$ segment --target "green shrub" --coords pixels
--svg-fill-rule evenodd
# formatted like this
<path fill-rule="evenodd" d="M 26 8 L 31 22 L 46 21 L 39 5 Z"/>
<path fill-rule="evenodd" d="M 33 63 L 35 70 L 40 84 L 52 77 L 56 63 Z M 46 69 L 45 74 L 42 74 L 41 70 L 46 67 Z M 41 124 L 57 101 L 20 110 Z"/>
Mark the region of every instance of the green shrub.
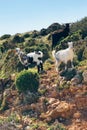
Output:
<path fill-rule="evenodd" d="M 87 59 L 87 45 L 86 47 L 87 40 L 79 40 L 81 41 L 74 42 L 74 51 L 77 56 L 77 60 L 80 61 Z"/>
<path fill-rule="evenodd" d="M 24 92 L 28 90 L 31 92 L 37 92 L 39 85 L 39 77 L 38 73 L 32 70 L 24 70 L 20 72 L 16 78 L 16 81 L 15 81 L 17 89 L 19 90 L 17 91 Z"/>
<path fill-rule="evenodd" d="M 35 45 L 36 44 L 36 40 L 32 38 L 31 38 L 25 43 L 25 47 L 30 47 Z"/>
<path fill-rule="evenodd" d="M 11 35 L 9 34 L 4 34 L 6 35 L 2 35 L 0 38 L 0 40 L 6 39 L 11 37 Z"/>
<path fill-rule="evenodd" d="M 31 37 L 30 36 L 30 34 L 28 33 L 26 33 L 22 36 L 25 38 Z"/>
<path fill-rule="evenodd" d="M 85 38 L 87 35 L 87 17 L 82 18 L 80 21 L 78 21 L 76 22 L 70 25 L 72 26 L 70 27 L 71 29 L 70 28 L 71 33 L 74 32 L 79 31 L 77 30 L 81 30 L 82 38 Z"/>
<path fill-rule="evenodd" d="M 48 30 L 46 29 L 44 29 L 44 28 L 40 30 L 40 35 L 43 36 L 47 35 L 46 31 Z"/>
<path fill-rule="evenodd" d="M 36 38 L 38 35 L 38 31 L 34 30 L 31 36 L 33 37 L 31 38 Z"/>
<path fill-rule="evenodd" d="M 7 40 L 5 41 L 4 41 L 2 45 L 4 50 L 5 51 L 9 49 L 9 44 Z"/>
<path fill-rule="evenodd" d="M 17 34 L 15 35 L 14 36 L 12 40 L 13 43 L 20 43 L 24 42 L 24 37 L 22 37 Z"/>
<path fill-rule="evenodd" d="M 5 50 L 3 46 L 0 46 L 0 51 L 1 53 L 5 52 Z"/>

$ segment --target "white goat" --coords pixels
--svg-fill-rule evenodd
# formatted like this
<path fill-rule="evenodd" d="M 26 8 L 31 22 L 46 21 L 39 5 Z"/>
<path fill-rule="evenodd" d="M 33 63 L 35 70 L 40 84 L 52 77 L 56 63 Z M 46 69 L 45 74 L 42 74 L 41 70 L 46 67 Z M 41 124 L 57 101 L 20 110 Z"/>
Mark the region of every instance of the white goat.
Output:
<path fill-rule="evenodd" d="M 26 54 L 23 52 L 22 52 L 20 48 L 16 48 L 16 52 L 18 56 L 20 61 L 26 70 L 27 68 L 28 70 L 28 66 L 33 63 L 36 63 L 38 71 L 39 72 L 43 70 L 43 61 L 42 63 L 43 52 L 39 51 L 36 51 Z"/>
<path fill-rule="evenodd" d="M 61 62 L 65 63 L 65 71 L 67 68 L 67 63 L 70 59 L 71 63 L 71 66 L 74 67 L 73 64 L 74 53 L 73 50 L 73 42 L 68 42 L 68 46 L 69 46 L 67 49 L 61 50 L 57 52 L 56 53 L 54 49 L 52 52 L 52 54 L 56 61 L 56 69 L 58 72 L 58 68 L 61 63 Z"/>

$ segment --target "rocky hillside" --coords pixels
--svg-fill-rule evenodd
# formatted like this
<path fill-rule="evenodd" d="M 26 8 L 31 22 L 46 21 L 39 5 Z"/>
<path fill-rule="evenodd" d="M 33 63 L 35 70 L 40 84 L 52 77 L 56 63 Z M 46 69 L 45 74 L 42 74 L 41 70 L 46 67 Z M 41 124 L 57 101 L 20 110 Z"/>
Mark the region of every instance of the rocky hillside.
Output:
<path fill-rule="evenodd" d="M 6 129 L 7 130 L 11 129 L 20 130 L 24 129 L 25 130 L 51 130 L 49 129 L 56 130 L 54 129 L 60 130 L 64 129 L 65 130 L 80 130 L 78 129 L 86 130 L 87 126 L 87 84 L 86 86 L 87 80 L 87 72 L 84 73 L 82 82 L 78 83 L 79 78 L 74 77 L 71 81 L 68 81 L 66 85 L 63 77 L 59 76 L 55 70 L 55 67 L 53 63 L 46 72 L 42 74 L 40 74 L 40 84 L 39 89 L 37 94 L 33 94 L 33 96 L 32 97 L 32 93 L 28 92 L 25 94 L 19 94 L 15 87 L 14 83 L 9 82 L 8 84 L 11 83 L 11 87 L 6 88 L 1 94 L 0 92 L 0 98 L 2 98 L 2 105 L 0 106 L 4 107 L 4 111 L 2 108 L 0 111 L 0 129 L 2 130 Z M 64 88 L 62 90 L 61 88 L 61 84 L 65 84 Z"/>
<path fill-rule="evenodd" d="M 86 130 L 87 128 L 87 42 L 86 27 L 84 31 L 84 26 L 79 30 L 76 25 L 79 24 L 80 26 L 84 20 L 84 24 L 86 20 L 86 17 L 83 21 L 77 22 L 71 25 L 71 31 L 69 36 L 64 39 L 63 38 L 55 49 L 58 50 L 63 49 L 68 46 L 65 44 L 69 41 L 73 41 L 74 45 L 74 51 L 75 55 L 74 60 L 74 67 L 72 70 L 70 67 L 70 63 L 68 63 L 69 70 L 64 71 L 64 64 L 60 64 L 59 73 L 56 72 L 55 67 L 55 62 L 52 56 L 51 47 L 51 33 L 56 30 L 63 28 L 63 25 L 56 23 L 53 24 L 46 29 L 43 28 L 39 31 L 34 30 L 34 31 L 21 34 L 16 34 L 13 36 L 7 34 L 0 37 L 0 130 Z M 19 61 L 17 56 L 14 52 L 15 47 L 19 47 L 27 53 L 34 50 L 39 50 L 43 51 L 44 55 L 43 59 L 44 65 L 44 72 L 39 74 L 40 79 L 38 92 L 32 93 L 29 91 L 22 93 L 17 90 L 16 87 L 15 79 L 18 73 L 20 73 L 23 69 L 23 67 Z M 36 67 L 31 66 L 31 68 L 36 70 Z"/>

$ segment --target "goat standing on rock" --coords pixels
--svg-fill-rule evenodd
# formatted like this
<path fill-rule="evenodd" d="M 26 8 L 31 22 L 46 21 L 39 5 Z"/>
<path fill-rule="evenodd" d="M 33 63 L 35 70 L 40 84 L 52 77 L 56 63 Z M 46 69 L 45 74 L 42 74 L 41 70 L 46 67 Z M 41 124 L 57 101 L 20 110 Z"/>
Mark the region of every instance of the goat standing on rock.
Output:
<path fill-rule="evenodd" d="M 71 65 L 73 69 L 73 66 L 74 68 L 73 63 L 74 54 L 73 49 L 73 42 L 68 42 L 68 46 L 69 46 L 67 49 L 61 50 L 57 52 L 56 53 L 54 49 L 52 52 L 52 54 L 56 61 L 56 69 L 58 72 L 58 68 L 61 63 L 61 62 L 65 63 L 65 71 L 67 68 L 67 62 L 70 61 L 71 61 Z"/>
<path fill-rule="evenodd" d="M 21 50 L 20 48 L 16 48 L 16 52 L 18 56 L 20 61 L 26 70 L 27 68 L 28 70 L 28 66 L 33 63 L 36 63 L 37 65 L 38 74 L 40 71 L 43 71 L 43 63 L 42 59 L 43 55 L 43 52 L 39 51 L 36 51 L 26 54 L 22 51 Z"/>

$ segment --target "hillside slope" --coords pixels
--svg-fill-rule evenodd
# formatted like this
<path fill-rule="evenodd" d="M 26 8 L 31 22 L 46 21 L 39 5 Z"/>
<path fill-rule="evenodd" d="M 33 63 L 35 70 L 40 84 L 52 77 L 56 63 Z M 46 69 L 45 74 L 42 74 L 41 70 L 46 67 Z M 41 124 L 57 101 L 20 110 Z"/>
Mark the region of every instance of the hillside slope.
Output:
<path fill-rule="evenodd" d="M 3 122 L 7 120 L 8 123 L 7 128 L 9 128 L 9 126 L 16 129 L 20 129 L 25 128 L 23 129 L 30 127 L 31 130 L 46 130 L 49 128 L 53 128 L 53 130 L 56 128 L 58 129 L 60 126 L 60 130 L 63 128 L 69 130 L 80 130 L 78 129 L 86 130 L 87 126 L 87 85 L 83 84 L 80 84 L 73 86 L 72 85 L 68 88 L 61 90 L 58 89 L 58 83 L 61 77 L 59 76 L 55 70 L 55 66 L 53 63 L 52 66 L 44 73 L 40 75 L 40 85 L 39 89 L 40 95 L 37 101 L 35 101 L 32 103 L 31 104 L 27 103 L 24 106 L 23 101 L 27 99 L 24 99 L 24 95 L 18 94 L 17 90 L 14 89 L 14 86 L 12 89 L 8 89 L 3 93 L 8 93 L 6 97 L 5 96 L 5 101 L 8 105 L 8 109 L 0 112 L 0 119 Z M 6 124 L 5 123 L 1 123 L 4 124 L 0 126 L 1 127 L 0 129 L 4 129 L 6 126 Z M 12 127 L 11 121 L 12 120 L 14 120 L 14 124 Z M 18 124 L 16 120 L 20 120 Z M 13 113 L 13 118 L 12 116 Z M 14 119 L 17 118 L 19 119 Z M 53 127 L 54 125 L 54 129 Z"/>
<path fill-rule="evenodd" d="M 39 30 L 39 32 L 35 30 L 31 32 L 27 32 L 22 34 L 16 34 L 12 36 L 8 34 L 0 37 L 0 130 L 87 130 L 87 33 L 85 25 L 87 24 L 87 18 L 84 18 L 81 22 L 77 22 L 71 25 L 71 32 L 69 36 L 59 42 L 55 49 L 58 50 L 66 48 L 66 43 L 69 41 L 73 41 L 74 45 L 74 51 L 75 55 L 74 59 L 74 63 L 75 69 L 70 69 L 69 67 L 68 71 L 63 71 L 64 65 L 61 65 L 59 71 L 60 69 L 59 75 L 55 70 L 55 65 L 54 61 L 52 57 L 51 42 L 52 42 L 51 35 L 53 31 L 63 28 L 63 25 L 56 23 L 53 24 L 46 29 Z M 31 93 L 28 91 L 24 93 L 18 92 L 16 88 L 15 81 L 16 75 L 24 69 L 17 56 L 14 52 L 16 47 L 19 47 L 26 53 L 37 50 L 41 50 L 44 54 L 43 61 L 44 68 L 44 72 L 40 74 L 40 81 L 39 88 L 37 93 Z M 80 26 L 83 24 L 85 26 Z M 32 70 L 34 68 L 31 66 Z"/>

